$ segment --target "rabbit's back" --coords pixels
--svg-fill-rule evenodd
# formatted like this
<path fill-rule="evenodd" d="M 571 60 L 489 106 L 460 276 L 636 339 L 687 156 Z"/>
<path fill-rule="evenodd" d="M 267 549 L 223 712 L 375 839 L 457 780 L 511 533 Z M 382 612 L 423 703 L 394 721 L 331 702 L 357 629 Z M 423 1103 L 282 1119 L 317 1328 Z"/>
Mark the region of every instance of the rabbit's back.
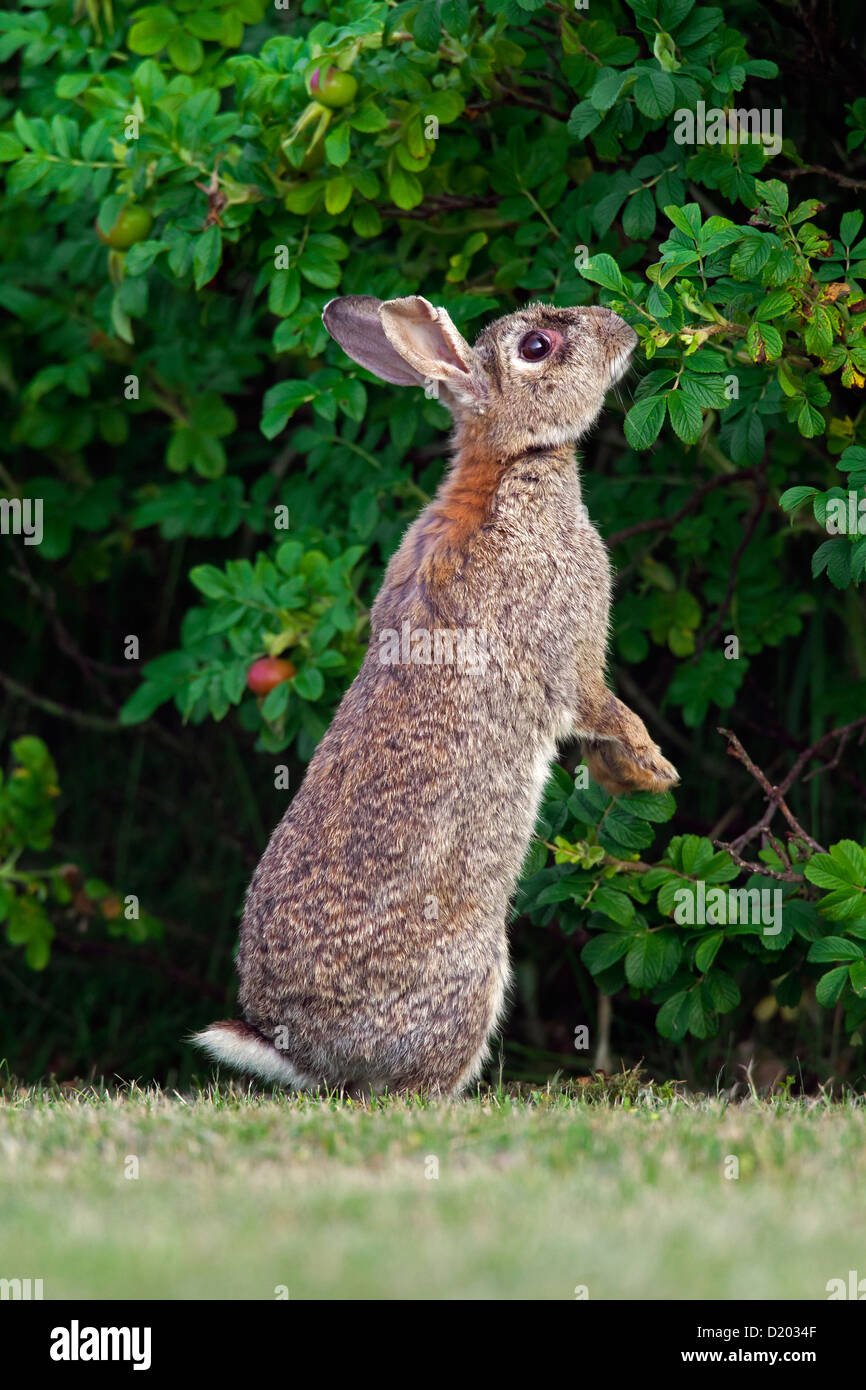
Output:
<path fill-rule="evenodd" d="M 413 1077 L 416 1059 L 436 1057 L 436 1075 L 456 1076 L 473 1067 L 501 1004 L 507 983 L 506 913 L 531 836 L 550 760 L 573 718 L 583 644 L 605 638 L 610 584 L 606 553 L 595 532 L 580 522 L 577 474 L 571 466 L 534 468 L 503 480 L 484 525 L 457 551 L 441 541 L 425 550 L 425 517 L 419 518 L 393 560 L 373 612 L 371 642 L 363 665 L 312 760 L 304 782 L 274 833 L 249 890 L 240 938 L 241 999 L 247 1018 L 270 1037 L 283 1028 L 281 1044 L 301 1071 L 335 1080 Z"/>

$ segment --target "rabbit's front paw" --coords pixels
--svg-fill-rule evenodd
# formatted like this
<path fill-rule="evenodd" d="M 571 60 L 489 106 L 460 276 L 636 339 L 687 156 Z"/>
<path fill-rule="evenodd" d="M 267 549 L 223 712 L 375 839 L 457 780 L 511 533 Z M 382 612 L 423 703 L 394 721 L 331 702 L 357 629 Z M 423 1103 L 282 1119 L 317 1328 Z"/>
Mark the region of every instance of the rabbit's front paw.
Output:
<path fill-rule="evenodd" d="M 611 739 L 595 744 L 587 753 L 587 763 L 590 774 L 610 795 L 617 796 L 624 793 L 641 790 L 657 792 L 666 790 L 679 783 L 679 776 L 675 767 L 664 758 L 657 746 L 649 742 L 644 745 L 627 744 Z"/>

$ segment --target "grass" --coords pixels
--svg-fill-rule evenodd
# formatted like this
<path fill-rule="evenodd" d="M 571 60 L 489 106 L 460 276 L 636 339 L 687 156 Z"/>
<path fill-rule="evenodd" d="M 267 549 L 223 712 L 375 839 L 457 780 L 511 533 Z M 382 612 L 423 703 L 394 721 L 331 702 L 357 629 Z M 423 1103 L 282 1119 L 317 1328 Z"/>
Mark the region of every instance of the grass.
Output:
<path fill-rule="evenodd" d="M 5 1086 L 0 1103 L 0 1227 L 3 1233 L 1 1277 L 43 1278 L 45 1298 L 194 1298 L 273 1299 L 282 1287 L 291 1298 L 573 1299 L 578 1285 L 593 1299 L 674 1298 L 824 1299 L 827 1280 L 866 1269 L 866 1248 L 858 1215 L 866 1179 L 866 1104 L 862 1098 L 728 1102 L 680 1095 L 675 1086 L 647 1086 L 633 1073 L 610 1082 L 543 1090 L 500 1088 L 455 1103 L 386 1099 L 366 1107 L 339 1100 L 256 1093 L 225 1082 L 184 1096 L 135 1085 L 119 1089 Z M 738 1160 L 739 1178 L 724 1177 L 731 1158 Z"/>

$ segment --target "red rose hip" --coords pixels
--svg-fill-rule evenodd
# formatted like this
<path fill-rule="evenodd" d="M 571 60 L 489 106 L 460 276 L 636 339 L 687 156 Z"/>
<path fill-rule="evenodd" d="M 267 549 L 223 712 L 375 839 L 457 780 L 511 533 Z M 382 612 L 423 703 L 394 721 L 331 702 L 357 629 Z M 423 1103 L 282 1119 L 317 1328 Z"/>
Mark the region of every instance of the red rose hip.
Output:
<path fill-rule="evenodd" d="M 288 660 L 267 657 L 259 659 L 252 664 L 247 673 L 246 683 L 249 689 L 258 696 L 265 696 L 279 684 L 292 678 L 296 672 L 295 666 Z"/>

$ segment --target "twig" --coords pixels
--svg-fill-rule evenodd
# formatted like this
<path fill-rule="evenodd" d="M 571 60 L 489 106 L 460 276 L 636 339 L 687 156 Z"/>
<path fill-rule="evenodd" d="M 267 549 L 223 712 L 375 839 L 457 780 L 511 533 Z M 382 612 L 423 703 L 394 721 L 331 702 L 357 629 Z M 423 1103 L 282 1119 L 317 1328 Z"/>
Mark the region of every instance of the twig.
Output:
<path fill-rule="evenodd" d="M 387 217 L 425 220 L 441 212 L 456 211 L 469 208 L 486 208 L 496 206 L 501 199 L 498 195 L 481 198 L 469 198 L 447 195 L 433 198 L 411 209 L 403 209 L 396 206 L 386 206 L 380 209 L 381 214 Z"/>
<path fill-rule="evenodd" d="M 103 732 L 119 732 L 123 729 L 116 721 L 78 711 L 54 701 L 38 695 L 4 673 L 0 670 L 0 683 L 13 695 L 23 699 L 35 707 L 41 709 L 47 713 L 78 726 Z"/>
<path fill-rule="evenodd" d="M 765 476 L 762 475 L 762 483 L 756 503 L 750 514 L 742 537 L 732 557 L 726 591 L 715 620 L 706 635 L 701 645 L 702 652 L 719 634 L 734 594 L 740 562 L 754 535 L 766 507 L 767 495 Z"/>
<path fill-rule="evenodd" d="M 821 845 L 804 830 L 786 804 L 784 796 L 794 780 L 789 773 L 784 782 L 779 786 L 773 786 L 763 772 L 748 755 L 737 737 L 732 731 L 719 727 L 717 731 L 728 739 L 727 753 L 741 762 L 760 785 L 768 800 L 768 806 L 760 821 L 733 842 L 734 848 L 739 850 L 767 827 L 777 808 L 781 811 L 795 835 L 818 852 L 826 852 Z"/>
<path fill-rule="evenodd" d="M 715 840 L 713 842 L 717 848 L 725 850 L 739 867 L 750 872 L 768 876 L 781 881 L 803 882 L 803 875 L 792 871 L 786 872 L 775 871 L 764 865 L 745 860 L 739 854 L 734 844 Z"/>
<path fill-rule="evenodd" d="M 850 730 L 845 728 L 840 739 L 834 756 L 831 761 L 821 766 L 814 769 L 803 778 L 804 784 L 813 778 L 837 767 L 838 767 L 842 754 L 850 737 Z"/>
<path fill-rule="evenodd" d="M 671 517 L 646 520 L 613 533 L 607 537 L 608 546 L 617 544 L 636 535 L 654 531 L 671 529 L 685 516 L 694 509 L 705 495 L 716 488 L 756 477 L 758 470 L 754 467 L 716 476 L 706 482 L 694 491 L 686 503 Z"/>
<path fill-rule="evenodd" d="M 174 966 L 151 953 L 143 952 L 134 947 L 128 948 L 114 942 L 76 940 L 58 935 L 53 943 L 71 953 L 94 957 L 109 956 L 160 972 L 173 981 L 202 995 L 221 1001 L 225 1001 L 225 990 L 179 967 Z"/>
<path fill-rule="evenodd" d="M 554 110 L 549 102 L 537 101 L 520 93 L 507 89 L 502 89 L 498 99 L 493 99 L 489 101 L 466 107 L 465 114 L 471 117 L 505 105 L 516 105 L 538 110 L 551 117 L 565 123 L 569 119 L 568 113 Z"/>
<path fill-rule="evenodd" d="M 854 179 L 839 173 L 819 164 L 812 164 L 784 171 L 778 171 L 779 177 L 790 180 L 803 175 L 818 173 L 844 187 L 861 190 L 866 189 L 866 181 Z"/>
<path fill-rule="evenodd" d="M 94 674 L 94 668 L 97 664 L 80 651 L 57 611 L 57 603 L 54 591 L 40 586 L 33 575 L 22 554 L 16 556 L 19 577 L 26 587 L 46 610 L 59 648 L 76 663 L 85 681 L 99 698 L 105 707 L 113 711 L 117 708 L 116 703 Z"/>
<path fill-rule="evenodd" d="M 787 792 L 806 764 L 823 746 L 836 738 L 849 737 L 854 730 L 866 726 L 866 714 L 843 726 L 840 726 L 824 735 L 799 755 L 780 787 L 783 794 Z"/>
<path fill-rule="evenodd" d="M 34 707 L 79 727 L 96 731 L 120 734 L 131 732 L 130 728 L 114 720 L 76 710 L 53 700 L 37 694 L 0 670 L 0 683 L 11 695 L 19 697 Z M 187 750 L 183 743 L 153 721 L 147 721 L 135 727 L 135 732 L 149 732 L 173 752 L 185 754 Z"/>

